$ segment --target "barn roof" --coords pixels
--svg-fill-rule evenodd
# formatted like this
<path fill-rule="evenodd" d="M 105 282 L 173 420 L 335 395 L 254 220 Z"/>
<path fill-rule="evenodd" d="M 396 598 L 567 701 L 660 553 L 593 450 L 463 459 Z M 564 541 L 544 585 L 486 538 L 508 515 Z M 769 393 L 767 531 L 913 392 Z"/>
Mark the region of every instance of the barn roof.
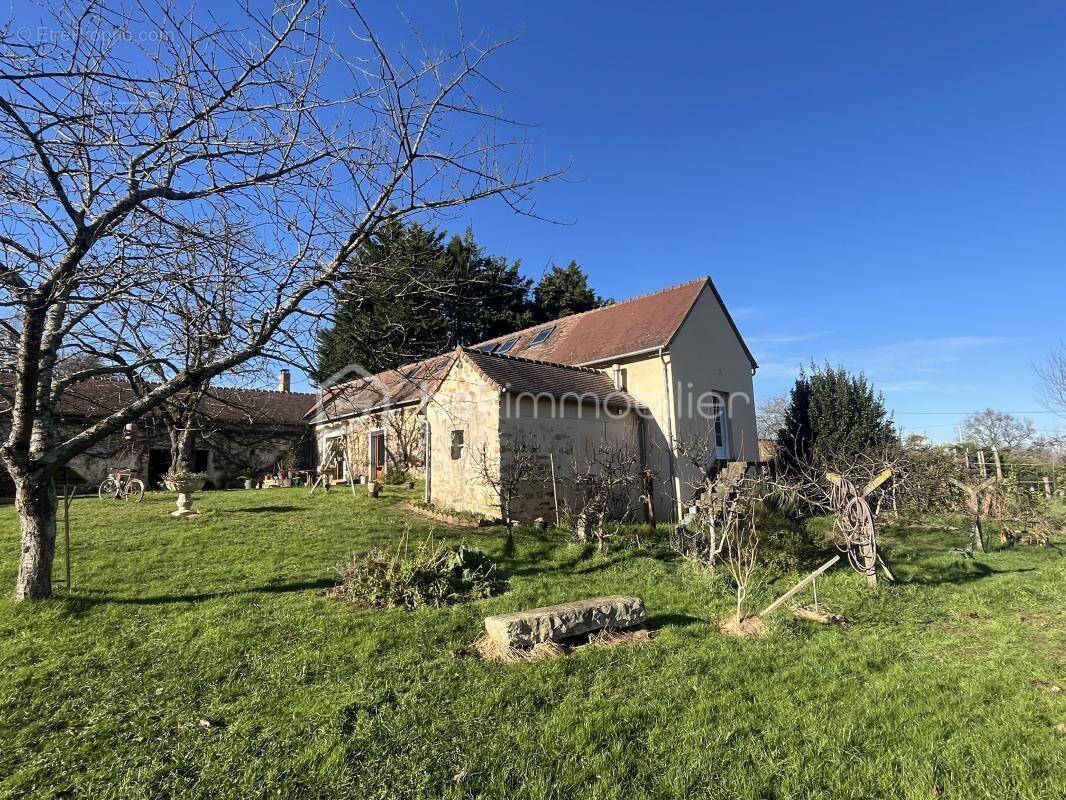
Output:
<path fill-rule="evenodd" d="M 503 391 L 514 394 L 525 394 L 566 398 L 620 408 L 644 408 L 643 404 L 626 392 L 615 387 L 612 378 L 605 373 L 594 369 L 571 366 L 507 355 L 490 354 L 466 347 L 462 353 L 486 379 Z"/>
<path fill-rule="evenodd" d="M 316 401 L 316 395 L 309 393 L 272 391 L 234 387 L 212 386 L 198 408 L 207 418 L 217 421 L 248 424 L 269 424 L 298 425 L 304 423 L 304 416 Z M 107 416 L 129 405 L 137 397 L 129 381 L 97 378 L 75 383 L 65 391 L 60 400 L 58 411 L 61 418 L 93 419 Z M 6 399 L 1 399 L 0 415 L 8 413 L 11 407 Z M 13 384 L 13 377 L 9 374 L 0 379 L 0 383 Z"/>

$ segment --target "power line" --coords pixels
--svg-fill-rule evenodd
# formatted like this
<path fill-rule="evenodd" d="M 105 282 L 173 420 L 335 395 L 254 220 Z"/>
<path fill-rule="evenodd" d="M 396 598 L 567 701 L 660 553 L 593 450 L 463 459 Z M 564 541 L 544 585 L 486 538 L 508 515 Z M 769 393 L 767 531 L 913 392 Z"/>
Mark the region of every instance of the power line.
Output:
<path fill-rule="evenodd" d="M 918 415 L 968 415 L 976 412 L 972 409 L 964 411 L 908 411 L 892 410 L 895 414 Z M 998 413 L 1015 414 L 1058 414 L 1059 412 L 1044 410 L 1032 410 L 1030 411 L 1002 411 Z"/>

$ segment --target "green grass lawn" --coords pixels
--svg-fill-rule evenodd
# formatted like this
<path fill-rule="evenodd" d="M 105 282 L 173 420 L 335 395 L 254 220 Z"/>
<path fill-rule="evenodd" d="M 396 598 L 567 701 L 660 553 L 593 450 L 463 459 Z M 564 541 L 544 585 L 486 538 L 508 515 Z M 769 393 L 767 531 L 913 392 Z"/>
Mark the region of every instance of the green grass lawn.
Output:
<path fill-rule="evenodd" d="M 363 611 L 324 596 L 343 555 L 396 541 L 407 523 L 417 539 L 433 524 L 394 509 L 404 492 L 390 486 L 380 502 L 338 490 L 327 496 L 298 489 L 204 493 L 197 497 L 198 519 L 172 520 L 173 495 L 150 495 L 138 506 L 81 498 L 72 505 L 74 587 L 51 602 L 19 606 L 10 600 L 19 545 L 13 508 L 0 509 L 0 786 L 2 796 L 122 798 L 209 797 L 792 798 L 1066 798 L 1066 736 L 1055 728 L 1066 720 L 1066 562 L 1061 551 L 1019 547 L 965 561 L 946 553 L 967 534 L 886 527 L 883 540 L 902 583 L 871 595 L 858 575 L 838 568 L 818 582 L 820 598 L 856 621 L 849 631 L 779 617 L 764 640 L 738 640 L 718 634 L 710 621 L 730 610 L 725 582 L 694 580 L 661 546 L 596 555 L 556 533 L 518 532 L 512 555 L 500 529 L 447 532 L 496 556 L 512 580 L 509 592 L 490 600 L 441 610 Z M 563 659 L 504 665 L 451 656 L 478 636 L 483 615 L 620 592 L 642 595 L 659 637 L 647 645 L 581 650 Z M 797 576 L 779 574 L 759 587 L 753 604 L 760 605 Z"/>

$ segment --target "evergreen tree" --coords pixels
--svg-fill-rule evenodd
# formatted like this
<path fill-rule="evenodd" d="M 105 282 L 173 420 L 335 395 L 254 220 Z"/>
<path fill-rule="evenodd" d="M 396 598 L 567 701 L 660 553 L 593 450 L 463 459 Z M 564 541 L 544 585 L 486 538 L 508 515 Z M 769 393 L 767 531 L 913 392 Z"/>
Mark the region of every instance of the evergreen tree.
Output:
<path fill-rule="evenodd" d="M 786 470 L 799 464 L 833 465 L 835 461 L 862 453 L 881 444 L 899 442 L 898 434 L 885 408 L 882 394 L 874 391 L 863 374 L 851 375 L 843 367 L 833 368 L 827 364 L 822 369 L 812 364 L 810 374 L 803 370 L 792 389 L 783 428 L 778 433 L 778 450 Z"/>
<path fill-rule="evenodd" d="M 393 220 L 377 231 L 356 255 L 346 272 L 347 276 L 334 290 L 333 326 L 319 332 L 317 379 L 321 381 L 351 365 L 358 365 L 372 374 L 440 352 L 439 343 L 447 338 L 447 322 L 435 312 L 441 296 L 447 294 L 443 234 L 416 223 L 408 224 Z"/>
<path fill-rule="evenodd" d="M 541 278 L 534 290 L 534 311 L 537 322 L 550 321 L 566 315 L 587 311 L 609 304 L 612 300 L 602 298 L 590 287 L 587 276 L 576 261 L 571 261 L 567 267 L 563 268 L 553 265 Z"/>
<path fill-rule="evenodd" d="M 318 334 L 317 380 L 322 381 L 355 363 L 372 374 L 445 352 L 460 344 L 469 345 L 533 324 L 529 295 L 532 282 L 519 274 L 519 263 L 486 254 L 476 242 L 471 229 L 444 244 L 444 234 L 416 223 L 393 221 L 377 232 L 353 260 L 346 279 L 334 291 L 333 325 Z"/>
<path fill-rule="evenodd" d="M 459 345 L 468 345 L 500 336 L 533 324 L 534 320 L 530 303 L 531 280 L 522 277 L 519 272 L 520 261 L 509 262 L 506 258 L 488 255 L 475 241 L 472 230 L 468 228 L 463 236 L 454 236 L 448 244 L 444 256 L 449 279 L 456 289 L 450 296 L 442 299 L 440 313 L 448 322 L 448 336 L 441 349 L 449 349 Z"/>

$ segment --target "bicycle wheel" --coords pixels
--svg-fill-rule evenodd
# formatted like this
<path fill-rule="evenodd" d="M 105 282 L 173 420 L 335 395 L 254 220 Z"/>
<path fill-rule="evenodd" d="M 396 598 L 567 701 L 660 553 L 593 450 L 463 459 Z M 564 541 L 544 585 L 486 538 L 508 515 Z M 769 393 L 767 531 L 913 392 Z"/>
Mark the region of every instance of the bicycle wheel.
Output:
<path fill-rule="evenodd" d="M 119 487 L 114 478 L 108 477 L 101 483 L 98 492 L 99 499 L 112 498 L 116 498 L 118 495 Z"/>
<path fill-rule="evenodd" d="M 144 492 L 145 489 L 143 481 L 139 479 L 133 479 L 126 485 L 125 498 L 126 500 L 132 499 L 136 502 L 139 502 L 143 500 Z"/>

